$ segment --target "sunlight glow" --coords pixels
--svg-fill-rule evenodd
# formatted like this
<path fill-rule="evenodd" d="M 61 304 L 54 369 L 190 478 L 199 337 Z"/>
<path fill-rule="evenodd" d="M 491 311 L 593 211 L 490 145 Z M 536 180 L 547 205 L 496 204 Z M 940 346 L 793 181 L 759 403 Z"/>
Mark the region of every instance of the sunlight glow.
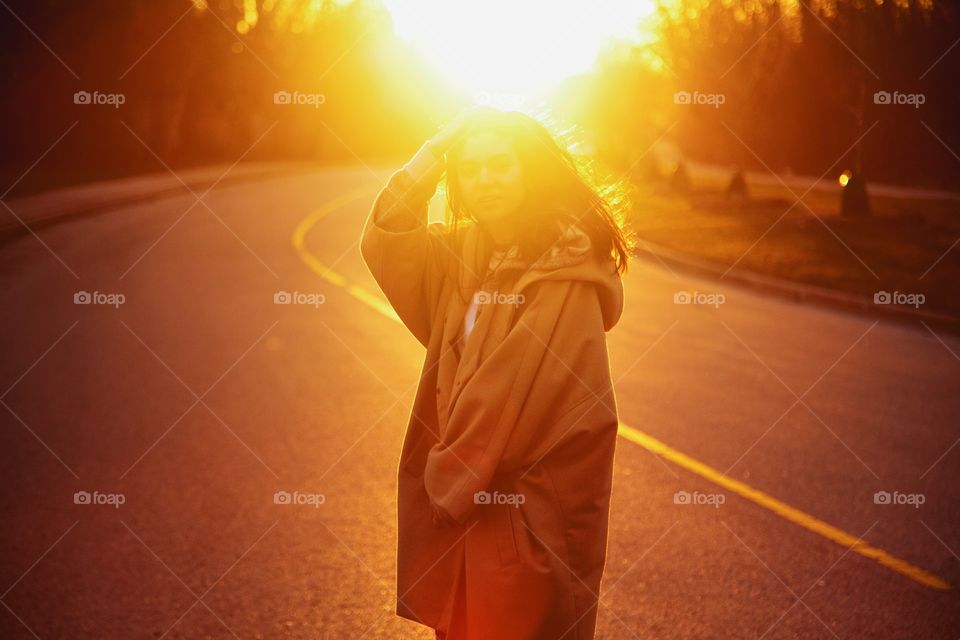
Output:
<path fill-rule="evenodd" d="M 547 0 L 489 0 L 483 3 L 472 0 L 383 0 L 393 18 L 398 35 L 415 46 L 428 62 L 453 86 L 465 92 L 518 96 L 531 95 L 550 88 L 566 78 L 589 70 L 602 48 L 612 40 L 635 40 L 639 32 L 638 22 L 654 12 L 654 0 L 600 0 L 593 2 L 551 2 Z"/>

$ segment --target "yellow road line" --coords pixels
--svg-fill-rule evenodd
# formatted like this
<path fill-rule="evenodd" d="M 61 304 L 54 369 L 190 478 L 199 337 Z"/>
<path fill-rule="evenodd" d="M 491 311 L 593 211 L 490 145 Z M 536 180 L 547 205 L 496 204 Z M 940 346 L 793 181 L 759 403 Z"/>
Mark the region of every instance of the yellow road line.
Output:
<path fill-rule="evenodd" d="M 331 269 L 321 262 L 307 249 L 305 239 L 310 229 L 320 220 L 339 208 L 370 194 L 372 190 L 368 187 L 363 187 L 348 192 L 339 197 L 332 200 L 300 221 L 294 230 L 291 241 L 301 259 L 319 276 L 330 283 L 343 288 L 351 295 L 383 315 L 401 324 L 403 323 L 392 307 L 384 299 L 348 282 L 346 278 Z"/>
<path fill-rule="evenodd" d="M 894 556 L 881 549 L 864 542 L 859 538 L 728 476 L 705 464 L 628 425 L 620 423 L 618 431 L 619 435 L 680 466 L 755 503 L 800 526 L 840 545 L 846 547 L 924 585 L 939 590 L 949 590 L 951 585 L 939 577 Z"/>
<path fill-rule="evenodd" d="M 711 482 L 731 491 L 787 520 L 876 562 L 927 587 L 939 590 L 951 590 L 951 585 L 941 578 L 864 541 L 858 537 L 825 522 L 744 483 L 732 478 L 646 434 L 621 422 L 618 429 L 620 436 Z M 292 242 L 301 258 L 317 275 L 334 285 L 344 288 L 349 294 L 381 314 L 401 324 L 403 324 L 391 306 L 384 299 L 353 284 L 318 260 L 305 246 L 306 235 L 312 226 L 333 211 L 371 192 L 369 188 L 355 190 L 333 200 L 301 221 L 294 230 Z"/>

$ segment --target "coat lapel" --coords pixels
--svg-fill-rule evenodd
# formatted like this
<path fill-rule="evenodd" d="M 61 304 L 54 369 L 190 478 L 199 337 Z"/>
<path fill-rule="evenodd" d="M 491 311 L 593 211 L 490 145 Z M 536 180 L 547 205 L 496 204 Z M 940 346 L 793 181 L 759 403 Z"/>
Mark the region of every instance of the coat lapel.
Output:
<path fill-rule="evenodd" d="M 444 403 L 443 410 L 439 415 L 441 423 L 444 427 L 468 381 L 489 354 L 494 350 L 507 334 L 518 308 L 514 305 L 491 303 L 480 305 L 472 332 L 452 370 L 452 376 L 448 385 L 449 396 Z M 488 267 L 493 247 L 479 230 L 474 229 L 473 252 L 468 263 L 474 271 L 460 281 L 463 300 L 451 301 L 450 310 L 451 322 L 448 318 L 447 328 L 450 351 L 463 334 L 463 317 L 473 297 L 480 290 L 501 294 L 511 294 L 518 283 L 515 278 L 503 277 L 495 281 L 486 281 Z"/>

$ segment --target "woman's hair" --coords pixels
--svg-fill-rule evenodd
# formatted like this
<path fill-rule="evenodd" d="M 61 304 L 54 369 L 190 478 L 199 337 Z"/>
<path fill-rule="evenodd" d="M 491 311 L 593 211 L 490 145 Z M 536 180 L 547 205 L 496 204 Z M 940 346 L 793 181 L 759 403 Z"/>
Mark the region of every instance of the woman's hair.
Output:
<path fill-rule="evenodd" d="M 479 108 L 467 115 L 457 136 L 447 153 L 446 178 L 446 191 L 454 228 L 471 217 L 465 209 L 457 178 L 459 159 L 465 140 L 473 134 L 491 132 L 502 135 L 510 141 L 521 163 L 526 195 L 523 206 L 517 213 L 517 242 L 524 260 L 532 263 L 549 251 L 558 237 L 558 229 L 575 221 L 589 236 L 596 256 L 613 256 L 618 273 L 625 272 L 631 247 L 625 228 L 626 211 L 628 206 L 626 190 L 619 182 L 602 184 L 595 177 L 588 159 L 573 155 L 539 120 L 519 112 L 505 112 L 490 108 Z"/>

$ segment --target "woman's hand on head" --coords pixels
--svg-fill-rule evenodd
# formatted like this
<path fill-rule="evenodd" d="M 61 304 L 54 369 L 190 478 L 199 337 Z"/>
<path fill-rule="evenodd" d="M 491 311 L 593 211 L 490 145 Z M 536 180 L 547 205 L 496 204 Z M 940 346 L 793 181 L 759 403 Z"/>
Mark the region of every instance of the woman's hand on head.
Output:
<path fill-rule="evenodd" d="M 437 133 L 428 141 L 431 149 L 439 156 L 446 153 L 463 132 L 464 126 L 467 120 L 475 114 L 489 108 L 487 107 L 477 107 L 475 106 L 464 109 L 455 116 Z"/>
<path fill-rule="evenodd" d="M 421 146 L 416 155 L 405 166 L 409 175 L 416 181 L 427 181 L 434 182 L 439 179 L 446 167 L 446 155 L 455 142 L 464 134 L 465 124 L 474 114 L 490 109 L 487 107 L 471 107 L 460 112 Z"/>

